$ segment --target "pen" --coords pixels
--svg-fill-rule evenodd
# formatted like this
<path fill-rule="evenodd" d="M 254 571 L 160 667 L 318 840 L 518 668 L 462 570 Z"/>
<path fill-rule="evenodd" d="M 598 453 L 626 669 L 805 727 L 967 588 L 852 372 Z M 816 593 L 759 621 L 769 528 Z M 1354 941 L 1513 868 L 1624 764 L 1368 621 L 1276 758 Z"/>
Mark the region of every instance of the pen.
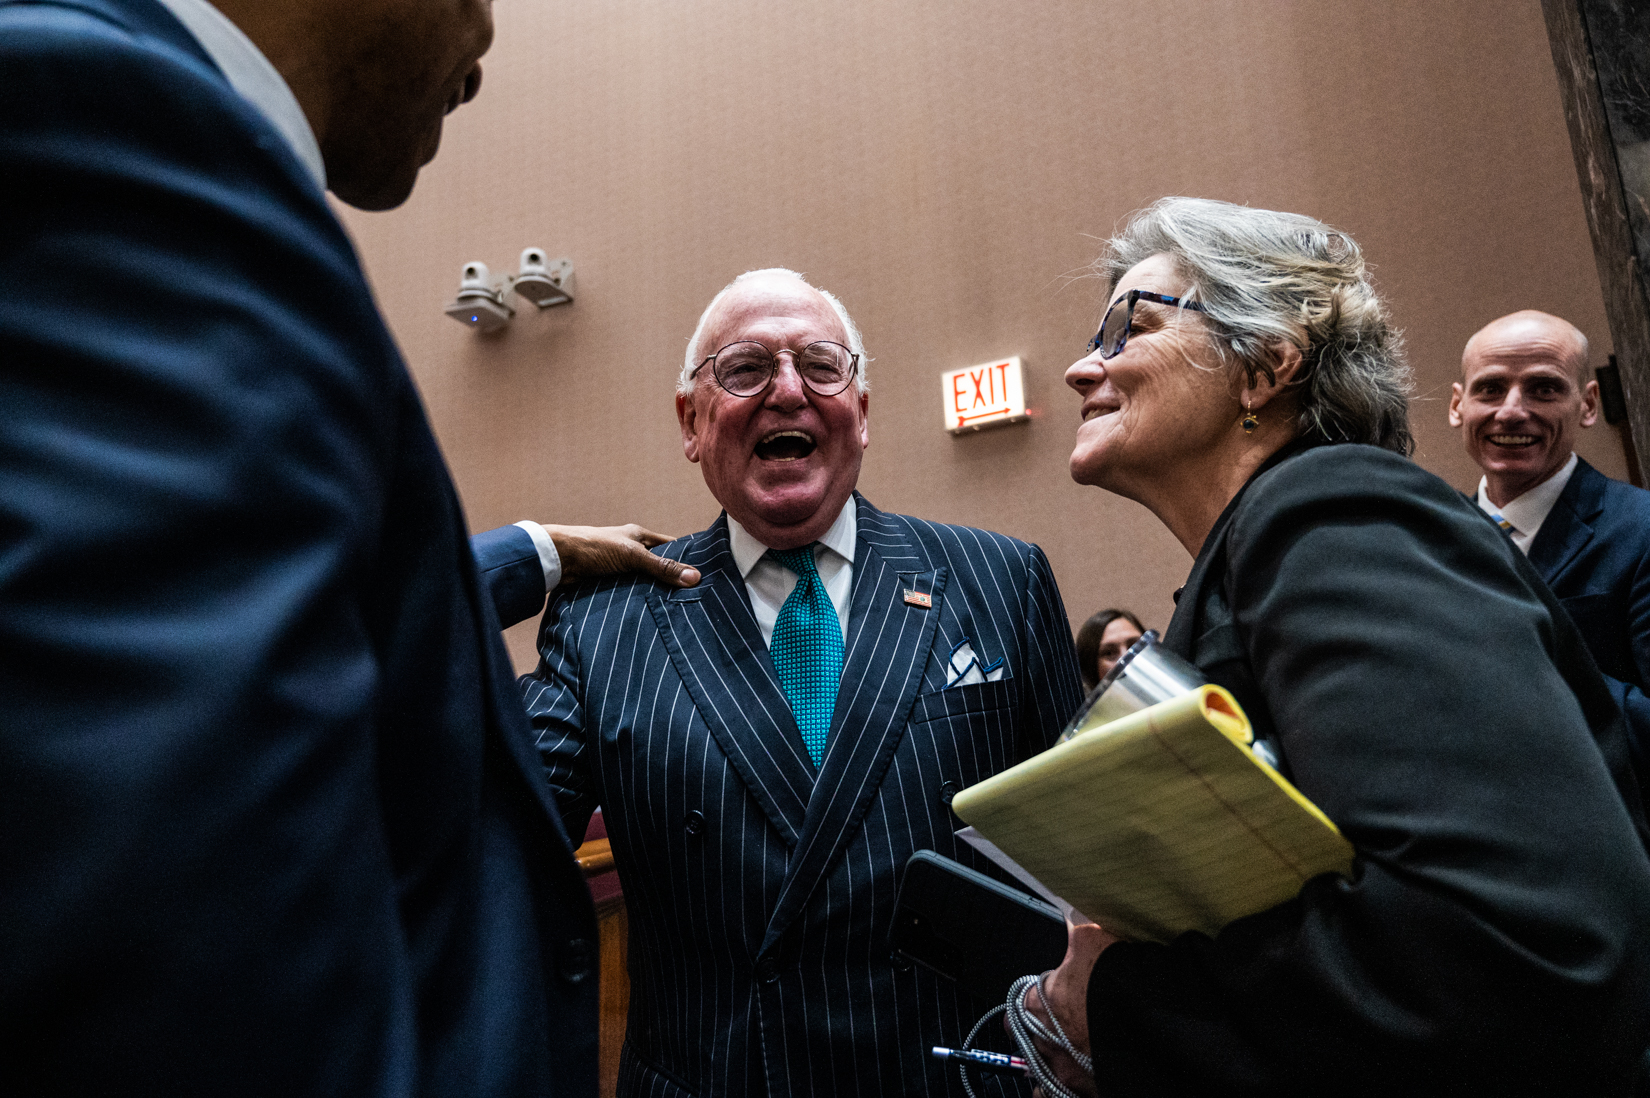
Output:
<path fill-rule="evenodd" d="M 935 1045 L 931 1050 L 931 1054 L 937 1058 L 954 1060 L 987 1071 L 1001 1074 L 1024 1075 L 1028 1073 L 1026 1061 L 1019 1057 L 1001 1053 L 981 1050 L 955 1049 Z"/>

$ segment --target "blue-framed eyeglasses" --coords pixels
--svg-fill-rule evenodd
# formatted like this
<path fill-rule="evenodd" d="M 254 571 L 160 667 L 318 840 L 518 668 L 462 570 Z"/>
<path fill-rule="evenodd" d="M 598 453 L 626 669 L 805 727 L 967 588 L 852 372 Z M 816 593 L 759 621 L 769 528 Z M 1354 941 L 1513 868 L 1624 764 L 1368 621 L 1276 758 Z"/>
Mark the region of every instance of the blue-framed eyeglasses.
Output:
<path fill-rule="evenodd" d="M 1112 358 L 1123 350 L 1131 330 L 1134 307 L 1139 300 L 1205 312 L 1204 307 L 1199 303 L 1143 290 L 1133 289 L 1113 303 L 1105 315 L 1100 329 L 1088 344 L 1087 353 L 1092 354 L 1098 349 L 1103 360 Z"/>

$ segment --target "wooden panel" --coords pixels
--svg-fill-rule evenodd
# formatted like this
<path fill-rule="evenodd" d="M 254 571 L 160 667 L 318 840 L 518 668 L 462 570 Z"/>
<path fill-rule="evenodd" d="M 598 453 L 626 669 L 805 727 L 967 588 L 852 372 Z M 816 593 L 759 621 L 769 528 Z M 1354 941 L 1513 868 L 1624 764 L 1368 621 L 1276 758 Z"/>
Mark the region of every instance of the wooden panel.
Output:
<path fill-rule="evenodd" d="M 603 901 L 597 905 L 599 941 L 599 1096 L 609 1098 L 615 1096 L 620 1054 L 624 1038 L 629 1000 L 627 957 L 628 918 L 622 894 Z"/>
<path fill-rule="evenodd" d="M 599 960 L 598 1027 L 599 1045 L 599 1095 L 603 1098 L 615 1096 L 620 1054 L 624 1039 L 629 999 L 627 956 L 628 917 L 603 816 L 598 812 L 592 819 L 584 841 L 576 850 L 577 861 L 591 888 L 598 922 Z"/>
<path fill-rule="evenodd" d="M 579 847 L 576 853 L 578 865 L 586 878 L 591 879 L 614 870 L 615 864 L 610 842 L 606 837 L 587 841 Z"/>
<path fill-rule="evenodd" d="M 1650 250 L 1650 162 L 1644 122 L 1650 107 L 1650 69 L 1642 61 L 1650 45 L 1644 13 L 1618 0 L 1543 0 L 1543 9 L 1612 338 L 1628 412 L 1627 425 L 1638 462 L 1638 484 L 1647 483 L 1650 457 L 1650 307 L 1643 274 L 1643 255 Z"/>

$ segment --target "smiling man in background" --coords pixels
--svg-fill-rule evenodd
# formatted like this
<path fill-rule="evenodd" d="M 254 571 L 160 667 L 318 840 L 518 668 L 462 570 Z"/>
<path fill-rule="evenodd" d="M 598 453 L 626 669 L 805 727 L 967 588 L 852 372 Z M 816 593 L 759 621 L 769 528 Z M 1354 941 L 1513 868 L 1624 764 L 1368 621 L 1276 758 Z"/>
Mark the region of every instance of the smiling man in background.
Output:
<path fill-rule="evenodd" d="M 841 303 L 786 270 L 744 274 L 713 299 L 690 343 L 675 396 L 685 453 L 725 511 L 710 528 L 663 549 L 703 574 L 699 587 L 672 590 L 644 580 L 597 581 L 559 589 L 544 617 L 538 670 L 521 680 L 543 759 L 563 814 L 575 831 L 602 806 L 631 918 L 630 1013 L 618 1087 L 621 1096 L 960 1094 L 955 1072 L 928 1055 L 933 1044 L 958 1044 L 987 1004 L 973 1001 L 925 970 L 894 966 L 888 940 L 900 870 L 911 853 L 927 847 L 984 869 L 984 861 L 954 838 L 950 795 L 1049 746 L 1081 697 L 1069 626 L 1046 558 L 1037 548 L 1001 535 L 880 512 L 855 490 L 869 433 L 864 346 Z"/>
<path fill-rule="evenodd" d="M 1598 384 L 1587 376 L 1588 341 L 1578 329 L 1558 317 L 1528 309 L 1493 321 L 1470 339 L 1463 353 L 1462 380 L 1453 386 L 1448 422 L 1461 430 L 1466 450 L 1483 472 L 1475 500 L 1528 557 L 1574 619 L 1625 714 L 1641 792 L 1650 791 L 1650 699 L 1645 692 L 1650 676 L 1650 493 L 1607 478 L 1573 452 L 1576 436 L 1598 418 Z"/>

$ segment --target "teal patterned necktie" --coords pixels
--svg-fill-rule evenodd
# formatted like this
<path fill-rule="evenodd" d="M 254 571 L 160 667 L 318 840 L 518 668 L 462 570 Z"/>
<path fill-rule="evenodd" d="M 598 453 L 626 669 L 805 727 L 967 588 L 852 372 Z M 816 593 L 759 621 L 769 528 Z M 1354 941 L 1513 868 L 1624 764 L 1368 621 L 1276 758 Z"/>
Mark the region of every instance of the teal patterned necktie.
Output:
<path fill-rule="evenodd" d="M 840 621 L 815 564 L 813 545 L 790 550 L 769 550 L 768 555 L 798 576 L 798 582 L 779 611 L 769 649 L 781 686 L 789 702 L 805 746 L 816 767 L 823 757 L 844 661 L 844 647 Z"/>

